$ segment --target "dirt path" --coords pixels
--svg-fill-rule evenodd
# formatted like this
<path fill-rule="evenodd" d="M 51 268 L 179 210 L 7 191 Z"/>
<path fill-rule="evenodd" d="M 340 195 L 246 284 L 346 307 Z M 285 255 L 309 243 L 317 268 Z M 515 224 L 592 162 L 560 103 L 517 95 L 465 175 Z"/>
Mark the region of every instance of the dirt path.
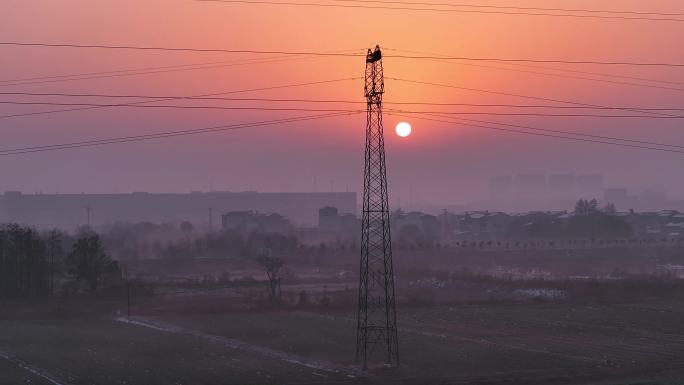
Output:
<path fill-rule="evenodd" d="M 186 329 L 178 326 L 165 323 L 140 317 L 131 318 L 130 320 L 124 317 L 115 318 L 116 321 L 138 326 L 144 327 L 163 332 L 190 335 L 205 340 L 221 344 L 229 348 L 255 353 L 266 357 L 275 358 L 293 364 L 299 365 L 311 369 L 332 373 L 340 374 L 349 378 L 366 377 L 367 374 L 354 368 L 335 364 L 330 362 L 312 359 L 262 346 L 255 345 L 231 338 L 209 334 L 199 331 Z"/>
<path fill-rule="evenodd" d="M 68 383 L 62 381 L 55 378 L 47 373 L 43 370 L 5 352 L 0 351 L 0 358 L 5 360 L 16 366 L 21 368 L 39 377 L 44 379 L 54 385 L 68 385 Z"/>

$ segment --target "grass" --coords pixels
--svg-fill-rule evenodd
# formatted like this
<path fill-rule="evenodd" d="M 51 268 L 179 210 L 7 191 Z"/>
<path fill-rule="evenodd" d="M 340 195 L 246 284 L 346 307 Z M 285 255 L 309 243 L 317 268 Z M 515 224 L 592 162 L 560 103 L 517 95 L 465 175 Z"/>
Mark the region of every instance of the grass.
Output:
<path fill-rule="evenodd" d="M 677 383 L 684 375 L 684 329 L 681 325 L 683 303 L 672 301 L 631 304 L 523 304 L 406 308 L 399 309 L 401 370 L 390 372 L 392 382 L 403 384 L 480 380 L 483 384 L 493 379 L 534 383 L 580 384 L 627 378 L 661 383 Z M 351 379 L 340 373 L 327 372 L 258 352 L 232 348 L 215 341 L 183 333 L 170 333 L 104 319 L 0 320 L 0 351 L 6 351 L 70 384 L 240 384 L 325 383 L 387 383 L 387 371 L 373 371 L 379 378 Z M 225 337 L 314 361 L 324 361 L 343 366 L 354 364 L 355 314 L 347 311 L 233 310 L 217 314 L 163 315 L 149 316 L 154 320 L 210 335 Z M 0 384 L 43 384 L 40 379 L 0 358 Z"/>
<path fill-rule="evenodd" d="M 91 320 L 42 321 L 0 321 L 0 347 L 22 359 L 53 374 L 70 384 L 217 384 L 261 384 L 321 380 L 315 371 L 299 365 L 231 349 L 190 336 L 172 334 L 107 320 Z"/>
<path fill-rule="evenodd" d="M 0 384 L 7 385 L 48 385 L 50 382 L 19 367 L 3 358 L 0 358 Z"/>

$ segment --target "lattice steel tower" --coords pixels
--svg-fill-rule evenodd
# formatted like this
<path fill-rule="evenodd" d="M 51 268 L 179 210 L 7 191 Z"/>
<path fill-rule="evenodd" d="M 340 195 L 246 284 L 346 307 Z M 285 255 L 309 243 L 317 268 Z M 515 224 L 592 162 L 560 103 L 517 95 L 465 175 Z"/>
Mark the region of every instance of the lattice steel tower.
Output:
<path fill-rule="evenodd" d="M 380 49 L 377 45 L 373 51 L 369 49 L 366 58 L 364 93 L 367 100 L 367 122 L 366 129 L 362 229 L 360 276 L 357 329 L 356 359 L 366 368 L 369 360 L 375 353 L 384 354 L 385 362 L 392 365 L 399 365 L 394 286 L 390 230 L 390 214 L 388 204 L 386 169 L 382 115 L 382 98 L 384 91 L 382 56 Z"/>

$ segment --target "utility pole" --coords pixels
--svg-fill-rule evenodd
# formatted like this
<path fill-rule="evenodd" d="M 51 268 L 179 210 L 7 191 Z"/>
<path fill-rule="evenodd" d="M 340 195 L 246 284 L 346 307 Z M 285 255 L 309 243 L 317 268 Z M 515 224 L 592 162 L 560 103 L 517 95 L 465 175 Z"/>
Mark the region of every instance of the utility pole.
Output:
<path fill-rule="evenodd" d="M 382 116 L 382 98 L 384 91 L 384 84 L 381 49 L 377 45 L 373 51 L 369 49 L 366 56 L 364 93 L 367 100 L 367 117 L 365 147 L 363 205 L 362 214 L 362 231 L 357 329 L 356 359 L 366 369 L 369 360 L 374 352 L 384 355 L 385 364 L 399 366 L 398 344 L 390 230 L 390 213 L 388 203 L 388 197 Z"/>

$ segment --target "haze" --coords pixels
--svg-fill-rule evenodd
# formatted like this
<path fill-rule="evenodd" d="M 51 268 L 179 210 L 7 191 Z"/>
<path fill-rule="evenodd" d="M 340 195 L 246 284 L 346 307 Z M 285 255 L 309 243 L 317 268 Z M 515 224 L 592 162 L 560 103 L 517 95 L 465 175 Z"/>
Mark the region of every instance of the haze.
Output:
<path fill-rule="evenodd" d="M 361 52 L 378 41 L 389 56 L 400 49 L 454 56 L 551 58 L 670 62 L 684 62 L 677 23 L 608 22 L 600 19 L 578 20 L 560 17 L 519 17 L 491 14 L 471 14 L 340 8 L 290 7 L 162 0 L 158 1 L 5 1 L 2 9 L 1 40 L 206 48 L 229 47 L 239 49 Z M 5 157 L 0 163 L 1 189 L 28 192 L 186 192 L 194 190 L 323 191 L 361 191 L 361 177 L 364 121 L 363 114 L 315 121 L 108 146 Z M 413 135 L 403 140 L 387 129 L 387 145 L 390 199 L 394 207 L 412 202 L 441 206 L 467 203 L 487 198 L 489 177 L 501 175 L 532 174 L 603 174 L 606 187 L 625 187 L 636 192 L 650 187 L 665 191 L 672 199 L 684 198 L 684 187 L 678 166 L 682 155 L 503 132 L 387 115 L 385 119 L 388 128 L 405 119 L 413 125 Z M 196 95 L 303 82 L 363 76 L 357 57 L 304 57 L 275 64 L 254 64 L 167 73 L 22 85 L 2 85 L 1 91 L 166 95 Z M 682 90 L 650 88 L 541 75 L 482 67 L 492 67 L 561 74 L 570 74 L 509 63 L 442 62 L 386 58 L 385 76 L 609 106 L 683 107 Z M 95 110 L 0 119 L 3 149 L 262 120 L 307 114 L 300 112 L 100 108 Z M 2 80 L 277 56 L 263 55 L 23 47 L 4 46 L 0 61 Z M 493 121 L 667 143 L 684 143 L 679 119 L 608 119 L 573 117 L 472 116 Z M 387 79 L 385 100 L 477 104 L 551 104 L 532 100 L 461 90 L 417 85 Z M 325 99 L 364 101 L 361 80 L 232 95 L 239 97 Z M 670 81 L 680 70 L 661 67 L 605 67 L 538 64 L 545 68 L 560 68 Z M 676 9 L 680 2 L 603 1 L 601 7 Z M 0 107 L 1 115 L 63 108 L 57 107 L 8 105 Z M 681 88 L 682 86 L 574 73 L 580 77 Z M 472 107 L 410 106 L 415 110 L 483 111 Z M 557 4 L 580 8 L 595 5 L 591 0 Z M 313 108 L 350 108 L 354 105 L 327 104 Z M 526 2 L 528 6 L 548 6 L 548 1 Z M 502 106 L 484 111 L 511 112 Z"/>

